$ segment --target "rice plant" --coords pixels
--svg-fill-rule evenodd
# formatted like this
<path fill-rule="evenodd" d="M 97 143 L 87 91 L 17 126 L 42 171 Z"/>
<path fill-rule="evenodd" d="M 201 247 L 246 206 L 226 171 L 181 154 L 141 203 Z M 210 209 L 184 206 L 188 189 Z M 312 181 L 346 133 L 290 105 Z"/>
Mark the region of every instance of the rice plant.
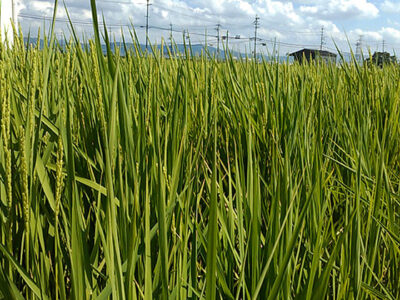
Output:
<path fill-rule="evenodd" d="M 150 53 L 142 53 L 133 30 L 130 35 L 135 46 L 122 57 L 117 50 L 112 53 L 106 29 L 102 32 L 108 52 L 103 56 L 100 37 L 102 30 L 95 21 L 95 39 L 82 47 L 77 38 L 71 40 L 65 51 L 58 47 L 53 35 L 45 36 L 44 49 L 24 44 L 22 35 L 15 34 L 14 47 L 0 47 L 0 92 L 1 116 L 0 175 L 0 299 L 400 299 L 400 293 L 400 70 L 397 65 L 377 66 L 343 63 L 339 66 L 321 63 L 297 64 L 226 59 L 222 62 L 205 53 L 199 57 L 191 57 L 189 45 L 185 57 L 166 56 L 154 46 Z M 95 1 L 92 1 L 93 17 L 97 20 Z"/>

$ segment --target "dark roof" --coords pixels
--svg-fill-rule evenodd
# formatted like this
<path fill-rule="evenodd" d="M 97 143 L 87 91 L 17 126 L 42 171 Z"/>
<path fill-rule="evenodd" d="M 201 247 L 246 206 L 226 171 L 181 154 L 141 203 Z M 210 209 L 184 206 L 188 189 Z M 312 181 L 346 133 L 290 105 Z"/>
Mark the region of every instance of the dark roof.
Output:
<path fill-rule="evenodd" d="M 382 52 L 376 51 L 375 53 L 374 51 L 374 55 L 380 55 L 391 56 L 389 52 Z"/>
<path fill-rule="evenodd" d="M 290 53 L 289 56 L 296 56 L 301 55 L 304 53 L 314 53 L 319 55 L 322 56 L 337 57 L 337 54 L 327 51 L 323 50 L 309 49 L 304 48 L 306 49 L 302 49 L 295 52 Z"/>

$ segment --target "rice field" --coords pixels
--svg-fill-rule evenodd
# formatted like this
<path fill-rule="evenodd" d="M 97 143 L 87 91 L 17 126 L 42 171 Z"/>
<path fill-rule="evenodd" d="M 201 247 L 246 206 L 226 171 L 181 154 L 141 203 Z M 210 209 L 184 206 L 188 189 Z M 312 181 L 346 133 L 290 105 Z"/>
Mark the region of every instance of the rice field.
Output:
<path fill-rule="evenodd" d="M 49 35 L 50 44 L 42 49 L 26 46 L 21 35 L 15 37 L 14 47 L 8 48 L 0 44 L 0 92 L 1 116 L 0 174 L 0 299 L 400 299 L 400 68 L 396 65 L 377 66 L 343 63 L 337 66 L 320 63 L 300 64 L 258 63 L 247 60 L 217 60 L 206 53 L 198 58 L 190 57 L 190 44 L 185 57 L 169 59 L 154 47 L 151 55 L 144 55 L 139 48 L 128 49 L 126 57 L 110 52 L 103 56 L 98 27 L 96 39 L 83 48 L 72 41 L 63 52 Z M 130 39 L 139 46 L 133 31 Z"/>

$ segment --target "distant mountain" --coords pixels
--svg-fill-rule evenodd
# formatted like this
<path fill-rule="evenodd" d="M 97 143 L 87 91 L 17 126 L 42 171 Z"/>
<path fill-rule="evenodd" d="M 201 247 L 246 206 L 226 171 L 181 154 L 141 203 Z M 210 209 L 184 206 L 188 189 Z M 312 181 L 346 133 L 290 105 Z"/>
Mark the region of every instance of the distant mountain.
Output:
<path fill-rule="evenodd" d="M 201 56 L 203 52 L 211 57 L 218 57 L 218 52 L 217 48 L 211 46 L 207 46 L 207 48 L 202 44 L 194 44 L 190 46 L 186 45 L 186 47 L 192 49 L 188 52 L 194 57 Z M 153 48 L 159 51 L 163 51 L 164 56 L 168 57 L 168 48 L 170 48 L 171 52 L 178 56 L 186 56 L 185 45 L 181 44 L 174 44 L 171 50 L 171 45 L 164 45 L 163 50 L 161 45 L 153 45 Z M 235 59 L 246 58 L 253 59 L 252 54 L 247 54 L 236 51 L 231 50 L 230 55 Z M 115 51 L 118 46 L 120 53 L 123 56 L 127 55 L 123 44 L 118 42 L 118 43 L 110 45 L 111 51 Z M 261 53 L 257 55 L 258 60 L 262 60 L 269 61 L 274 60 L 274 58 Z M 24 38 L 25 44 L 29 43 L 35 46 L 37 45 L 37 38 Z M 285 62 L 289 59 L 289 62 L 293 62 L 293 58 L 283 55 L 278 57 L 279 62 Z M 348 62 L 352 61 L 352 57 L 350 53 L 344 51 L 342 54 L 345 61 Z M 224 60 L 227 54 L 223 49 L 220 49 L 219 54 L 220 58 Z M 125 46 L 128 49 L 135 49 L 135 45 L 132 43 L 126 43 Z M 139 50 L 145 53 L 146 51 L 146 46 L 142 44 L 139 44 Z M 63 40 L 59 40 L 58 42 L 61 47 L 65 49 L 66 42 Z M 102 48 L 104 55 L 107 52 L 106 45 L 102 44 Z M 44 44 L 44 40 L 40 39 L 40 47 L 43 48 Z M 88 43 L 82 43 L 82 47 L 84 48 L 88 47 Z M 339 54 L 336 61 L 340 62 L 342 60 Z M 152 52 L 152 48 L 149 45 L 148 50 L 149 54 Z M 368 54 L 364 54 L 364 60 L 370 56 Z"/>
<path fill-rule="evenodd" d="M 207 48 L 202 44 L 185 45 L 181 44 L 176 44 L 171 47 L 170 45 L 164 45 L 162 50 L 162 45 L 157 45 L 152 48 L 149 45 L 148 52 L 151 53 L 153 48 L 159 51 L 163 51 L 164 56 L 168 56 L 170 52 L 175 55 L 184 57 L 186 53 L 190 54 L 195 57 L 201 56 L 203 53 L 208 55 L 211 57 L 218 57 L 218 49 L 211 46 L 207 46 Z M 125 57 L 126 53 L 125 46 L 127 50 L 135 49 L 135 45 L 132 43 L 126 43 L 124 46 L 123 43 L 112 43 L 110 46 L 112 53 L 119 47 L 120 54 Z M 234 59 L 247 58 L 252 59 L 252 55 L 247 54 L 236 51 L 231 50 L 230 55 Z M 25 44 L 30 44 L 36 46 L 38 42 L 37 38 L 24 38 Z M 270 57 L 261 53 L 257 55 L 258 60 L 263 60 L 269 61 Z M 227 51 L 220 49 L 219 56 L 221 59 L 225 59 L 228 55 Z M 146 46 L 140 43 L 139 47 L 139 51 L 146 52 Z M 58 42 L 61 48 L 65 48 L 66 42 L 60 39 Z M 283 62 L 287 60 L 287 56 L 280 56 L 278 61 Z M 103 43 L 102 48 L 103 53 L 106 54 L 107 52 L 107 47 Z M 40 43 L 40 48 L 44 47 L 45 42 L 41 38 Z M 82 47 L 84 48 L 88 47 L 88 43 L 82 43 Z"/>

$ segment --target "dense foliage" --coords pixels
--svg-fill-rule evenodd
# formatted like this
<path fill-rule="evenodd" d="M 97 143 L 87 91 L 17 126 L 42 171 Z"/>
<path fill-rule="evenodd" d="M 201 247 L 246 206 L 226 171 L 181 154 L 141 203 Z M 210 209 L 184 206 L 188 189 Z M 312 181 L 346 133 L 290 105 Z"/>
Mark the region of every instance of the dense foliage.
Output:
<path fill-rule="evenodd" d="M 85 50 L 71 43 L 67 49 L 25 47 L 21 36 L 12 49 L 0 48 L 1 144 L 0 149 L 0 298 L 81 299 L 142 299 L 324 299 L 400 299 L 400 185 L 400 69 L 392 64 L 381 68 L 371 65 L 343 64 L 339 66 L 314 63 L 306 65 L 212 59 L 206 54 L 198 58 L 185 57 L 168 59 L 156 51 L 150 57 L 132 49 L 125 58 L 110 52 L 104 57 L 98 39 Z"/>

